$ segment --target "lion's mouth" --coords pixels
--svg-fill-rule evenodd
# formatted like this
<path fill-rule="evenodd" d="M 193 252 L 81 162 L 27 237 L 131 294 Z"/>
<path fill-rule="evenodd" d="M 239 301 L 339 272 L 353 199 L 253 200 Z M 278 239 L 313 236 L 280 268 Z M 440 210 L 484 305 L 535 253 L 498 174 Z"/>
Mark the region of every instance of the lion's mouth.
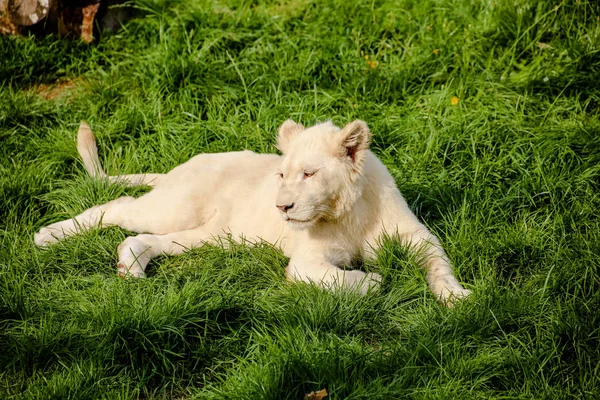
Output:
<path fill-rule="evenodd" d="M 299 218 L 291 217 L 289 215 L 285 215 L 284 218 L 285 222 L 290 223 L 288 224 L 299 226 L 297 227 L 311 225 L 314 221 L 316 219 L 312 218 L 303 219 Z"/>
<path fill-rule="evenodd" d="M 311 221 L 310 219 L 305 220 L 288 217 L 286 215 L 286 222 L 301 223 L 307 223 Z"/>

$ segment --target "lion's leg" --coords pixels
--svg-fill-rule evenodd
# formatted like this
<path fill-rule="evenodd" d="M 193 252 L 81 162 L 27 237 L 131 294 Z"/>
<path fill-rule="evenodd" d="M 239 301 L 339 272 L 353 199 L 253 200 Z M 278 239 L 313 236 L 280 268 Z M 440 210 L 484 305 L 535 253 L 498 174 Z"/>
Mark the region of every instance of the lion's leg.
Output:
<path fill-rule="evenodd" d="M 433 293 L 443 304 L 452 305 L 452 302 L 468 296 L 472 293 L 463 287 L 456 278 L 453 272 L 451 264 L 439 241 L 426 227 L 419 223 L 409 224 L 405 223 L 396 227 L 397 234 L 401 241 L 417 253 L 417 260 L 423 267 L 426 271 L 426 275 L 429 287 Z M 404 227 L 403 232 L 397 227 Z"/>
<path fill-rule="evenodd" d="M 344 270 L 334 265 L 321 256 L 309 256 L 310 252 L 301 251 L 302 255 L 292 255 L 289 263 L 286 269 L 286 276 L 289 280 L 296 281 L 303 281 L 309 283 L 314 283 L 324 288 L 331 289 L 342 286 L 356 289 L 364 294 L 371 288 L 377 287 L 382 278 L 376 273 L 367 273 L 357 270 Z"/>
<path fill-rule="evenodd" d="M 73 218 L 51 224 L 41 229 L 34 237 L 35 245 L 40 246 L 54 243 L 62 239 L 76 234 L 79 232 L 99 227 L 105 227 L 115 225 L 119 225 L 123 215 L 127 210 L 129 205 L 136 200 L 134 197 L 125 196 L 101 205 L 90 208 Z"/>
<path fill-rule="evenodd" d="M 162 254 L 169 255 L 178 255 L 192 248 L 198 247 L 208 242 L 213 242 L 215 232 L 211 231 L 211 223 L 194 229 L 162 235 L 155 235 L 145 234 L 129 237 L 119 245 L 117 252 L 119 257 L 118 266 L 119 275 L 125 277 L 145 277 L 145 269 L 151 259 Z"/>
<path fill-rule="evenodd" d="M 427 278 L 430 289 L 444 304 L 451 304 L 453 300 L 457 300 L 468 296 L 471 292 L 463 287 L 456 278 L 453 272 L 452 267 L 438 239 L 427 230 L 420 230 L 404 236 L 409 238 L 410 245 L 417 251 L 420 258 L 420 262 L 426 269 Z"/>

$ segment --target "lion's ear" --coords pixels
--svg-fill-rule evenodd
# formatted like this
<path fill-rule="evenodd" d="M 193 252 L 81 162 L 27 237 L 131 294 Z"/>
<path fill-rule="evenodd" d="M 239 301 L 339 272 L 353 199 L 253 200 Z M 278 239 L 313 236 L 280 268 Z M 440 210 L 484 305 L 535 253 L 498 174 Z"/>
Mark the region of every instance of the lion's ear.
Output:
<path fill-rule="evenodd" d="M 364 157 L 364 151 L 369 148 L 371 137 L 371 133 L 366 123 L 360 120 L 355 120 L 344 127 L 341 132 L 343 151 L 344 156 L 348 157 L 356 164 L 362 164 Z"/>
<path fill-rule="evenodd" d="M 283 123 L 279 129 L 279 133 L 277 145 L 276 147 L 283 153 L 285 153 L 287 149 L 288 145 L 298 134 L 304 130 L 304 125 L 297 123 L 290 119 L 288 119 Z"/>

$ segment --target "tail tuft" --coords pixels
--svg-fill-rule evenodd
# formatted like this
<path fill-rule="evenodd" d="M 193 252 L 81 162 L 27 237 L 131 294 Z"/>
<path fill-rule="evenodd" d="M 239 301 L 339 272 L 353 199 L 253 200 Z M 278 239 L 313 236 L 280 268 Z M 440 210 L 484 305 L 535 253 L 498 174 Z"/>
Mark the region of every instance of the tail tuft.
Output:
<path fill-rule="evenodd" d="M 77 140 L 77 148 L 86 169 L 91 176 L 97 178 L 106 178 L 106 174 L 102 168 L 98 154 L 98 151 L 94 134 L 88 124 L 82 121 L 79 128 Z"/>

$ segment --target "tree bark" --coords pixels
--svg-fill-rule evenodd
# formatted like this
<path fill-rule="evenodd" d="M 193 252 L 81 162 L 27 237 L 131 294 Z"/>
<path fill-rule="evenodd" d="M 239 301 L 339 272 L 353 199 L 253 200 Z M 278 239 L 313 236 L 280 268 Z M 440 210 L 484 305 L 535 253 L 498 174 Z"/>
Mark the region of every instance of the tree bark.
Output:
<path fill-rule="evenodd" d="M 55 0 L 0 0 L 0 32 L 10 34 L 17 34 L 22 32 L 22 27 L 27 27 L 35 24 L 44 19 L 49 14 L 51 7 L 55 4 Z"/>
<path fill-rule="evenodd" d="M 93 41 L 94 21 L 102 0 L 0 0 L 0 33 L 7 34 L 23 34 L 30 31 L 35 34 L 44 33 L 58 33 L 62 36 L 77 36 L 87 43 Z"/>

